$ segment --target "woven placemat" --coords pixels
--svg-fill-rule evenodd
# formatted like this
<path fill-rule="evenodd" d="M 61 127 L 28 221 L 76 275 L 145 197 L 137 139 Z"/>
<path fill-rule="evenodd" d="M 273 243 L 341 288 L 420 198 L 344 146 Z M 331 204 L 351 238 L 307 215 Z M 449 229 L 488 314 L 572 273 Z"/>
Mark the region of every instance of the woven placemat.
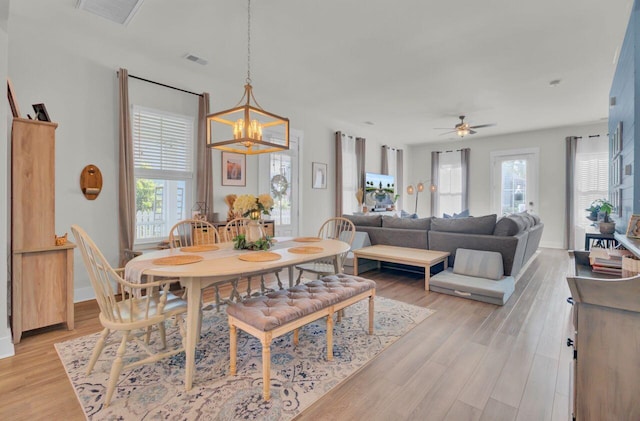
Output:
<path fill-rule="evenodd" d="M 241 260 L 251 262 L 262 262 L 279 260 L 282 256 L 279 254 L 271 252 L 255 252 L 257 253 L 244 254 L 237 256 Z"/>
<path fill-rule="evenodd" d="M 293 247 L 288 249 L 289 253 L 302 254 L 313 254 L 322 252 L 324 250 L 322 247 L 306 246 L 303 246 L 299 247 Z"/>
<path fill-rule="evenodd" d="M 156 265 L 182 265 L 186 264 L 195 263 L 203 260 L 204 258 L 202 256 L 194 255 L 188 255 L 181 255 L 169 256 L 155 259 L 151 262 Z"/>
<path fill-rule="evenodd" d="M 194 246 L 190 246 L 182 247 L 181 246 L 180 251 L 185 252 L 201 252 L 214 251 L 219 249 L 219 247 L 215 245 L 196 245 Z"/>
<path fill-rule="evenodd" d="M 322 241 L 322 239 L 317 237 L 297 237 L 299 238 L 294 238 L 293 241 L 298 242 L 317 242 Z"/>

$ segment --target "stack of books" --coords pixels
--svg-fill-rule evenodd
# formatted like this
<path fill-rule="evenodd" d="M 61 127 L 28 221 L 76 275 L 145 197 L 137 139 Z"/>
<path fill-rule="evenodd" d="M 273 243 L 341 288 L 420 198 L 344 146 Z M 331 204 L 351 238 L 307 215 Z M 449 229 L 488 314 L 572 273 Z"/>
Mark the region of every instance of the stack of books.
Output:
<path fill-rule="evenodd" d="M 629 250 L 618 249 L 592 248 L 589 257 L 593 272 L 608 274 L 620 277 L 622 276 L 622 256 L 629 255 L 633 254 Z"/>

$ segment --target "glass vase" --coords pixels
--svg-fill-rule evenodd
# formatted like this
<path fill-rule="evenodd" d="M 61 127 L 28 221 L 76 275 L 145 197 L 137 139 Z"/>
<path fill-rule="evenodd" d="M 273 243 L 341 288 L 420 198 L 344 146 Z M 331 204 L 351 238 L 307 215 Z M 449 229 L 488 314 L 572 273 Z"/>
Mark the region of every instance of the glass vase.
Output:
<path fill-rule="evenodd" d="M 265 237 L 261 221 L 259 220 L 250 219 L 246 227 L 246 241 L 249 243 L 253 243 Z"/>

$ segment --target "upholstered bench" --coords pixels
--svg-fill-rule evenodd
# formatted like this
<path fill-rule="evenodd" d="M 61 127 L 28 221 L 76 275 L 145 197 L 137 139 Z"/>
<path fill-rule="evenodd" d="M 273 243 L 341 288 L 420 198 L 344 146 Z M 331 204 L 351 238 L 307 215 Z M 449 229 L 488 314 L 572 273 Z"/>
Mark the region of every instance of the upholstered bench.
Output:
<path fill-rule="evenodd" d="M 515 290 L 515 282 L 513 276 L 504 276 L 503 261 L 500 253 L 494 252 L 464 249 L 459 248 L 456 252 L 454 266 L 431 277 L 430 282 L 430 290 L 437 292 L 499 305 L 504 305 Z"/>
<path fill-rule="evenodd" d="M 369 334 L 373 333 L 374 298 L 376 285 L 374 281 L 352 275 L 338 274 L 324 277 L 320 279 L 286 289 L 273 292 L 237 303 L 228 304 L 227 310 L 230 329 L 230 375 L 236 375 L 237 343 L 237 327 L 259 339 L 262 344 L 263 382 L 263 400 L 270 400 L 270 346 L 272 339 L 294 330 L 294 344 L 298 345 L 298 328 L 326 316 L 327 346 L 327 361 L 333 359 L 333 314 L 365 298 L 369 298 Z"/>

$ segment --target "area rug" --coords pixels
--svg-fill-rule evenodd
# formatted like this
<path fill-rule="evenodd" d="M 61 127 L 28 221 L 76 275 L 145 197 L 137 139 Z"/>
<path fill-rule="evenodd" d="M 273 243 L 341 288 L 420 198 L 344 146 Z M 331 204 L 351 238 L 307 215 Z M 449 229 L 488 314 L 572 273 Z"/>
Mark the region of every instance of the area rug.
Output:
<path fill-rule="evenodd" d="M 121 374 L 109 407 L 103 405 L 110 367 L 118 344 L 106 348 L 90 376 L 85 374 L 87 364 L 99 333 L 56 344 L 55 346 L 87 418 L 94 420 L 230 420 L 234 419 L 287 420 L 293 418 L 334 387 L 361 368 L 387 347 L 433 313 L 431 310 L 376 296 L 374 334 L 368 336 L 368 312 L 367 299 L 346 309 L 345 317 L 334 326 L 334 361 L 326 361 L 326 326 L 323 320 L 307 325 L 301 329 L 298 347 L 293 346 L 292 333 L 276 338 L 271 345 L 271 401 L 265 402 L 262 398 L 262 377 L 261 346 L 260 341 L 239 330 L 237 376 L 229 376 L 229 342 L 226 312 L 204 311 L 202 335 L 196 351 L 196 368 L 193 389 L 187 393 L 184 389 L 184 353 L 158 362 L 137 367 Z M 174 345 L 181 339 L 175 327 L 167 332 L 169 344 Z M 131 345 L 128 355 L 135 357 L 135 345 Z"/>

